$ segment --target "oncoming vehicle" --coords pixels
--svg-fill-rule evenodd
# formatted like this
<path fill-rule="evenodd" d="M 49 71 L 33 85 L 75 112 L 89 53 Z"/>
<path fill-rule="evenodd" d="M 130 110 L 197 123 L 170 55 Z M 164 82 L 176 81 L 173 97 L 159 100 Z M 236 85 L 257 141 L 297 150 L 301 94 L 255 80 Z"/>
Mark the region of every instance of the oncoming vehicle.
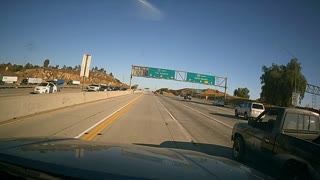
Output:
<path fill-rule="evenodd" d="M 44 93 L 56 93 L 57 91 L 57 86 L 54 84 L 50 82 L 43 82 L 34 87 L 33 92 L 34 93 L 38 94 L 39 92 L 39 94 Z"/>
<path fill-rule="evenodd" d="M 104 86 L 100 86 L 99 91 L 112 91 L 112 88 L 110 86 L 106 86 L 102 85 Z"/>
<path fill-rule="evenodd" d="M 184 97 L 184 99 L 188 99 L 191 100 L 191 94 L 186 94 Z"/>
<path fill-rule="evenodd" d="M 88 86 L 87 85 L 87 90 L 90 91 L 99 91 L 101 87 L 101 85 L 97 84 L 92 84 Z"/>
<path fill-rule="evenodd" d="M 117 87 L 112 87 L 112 90 L 115 91 L 120 91 L 121 89 L 122 88 L 115 86 Z"/>
<path fill-rule="evenodd" d="M 255 118 L 259 116 L 265 109 L 263 104 L 254 102 L 245 102 L 239 105 L 235 108 L 235 117 L 238 117 L 239 115 L 243 116 L 243 117 L 245 120 Z"/>
<path fill-rule="evenodd" d="M 225 104 L 224 100 L 222 99 L 216 99 L 213 101 L 213 105 L 218 106 L 224 106 Z"/>

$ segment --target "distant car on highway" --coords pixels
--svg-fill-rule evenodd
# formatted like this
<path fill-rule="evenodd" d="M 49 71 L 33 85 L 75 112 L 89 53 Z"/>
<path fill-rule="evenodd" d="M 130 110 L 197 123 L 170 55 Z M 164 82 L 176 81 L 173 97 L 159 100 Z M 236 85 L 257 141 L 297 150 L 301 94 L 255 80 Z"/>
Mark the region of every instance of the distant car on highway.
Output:
<path fill-rule="evenodd" d="M 33 92 L 34 93 L 38 94 L 45 93 L 56 93 L 57 91 L 57 87 L 54 83 L 48 82 L 43 82 L 41 83 L 40 83 L 36 86 L 34 87 Z"/>
<path fill-rule="evenodd" d="M 122 89 L 119 87 L 113 87 L 113 89 L 112 87 L 113 91 L 120 91 Z"/>
<path fill-rule="evenodd" d="M 218 106 L 223 106 L 224 108 L 225 103 L 223 99 L 216 99 L 213 101 L 213 105 Z"/>
<path fill-rule="evenodd" d="M 38 84 L 42 82 L 42 79 L 40 78 L 26 78 L 21 81 L 21 85 L 25 85 Z"/>
<path fill-rule="evenodd" d="M 254 102 L 244 102 L 236 107 L 235 112 L 235 117 L 238 117 L 239 115 L 243 116 L 245 120 L 258 117 L 265 109 L 263 104 Z"/>
<path fill-rule="evenodd" d="M 191 94 L 186 94 L 184 97 L 184 99 L 188 99 L 191 100 Z"/>
<path fill-rule="evenodd" d="M 55 80 L 50 80 L 46 82 L 50 82 L 56 85 L 58 93 L 59 92 L 60 92 L 62 88 L 64 83 L 64 79 L 53 79 Z"/>
<path fill-rule="evenodd" d="M 109 86 L 102 85 L 101 87 L 100 85 L 99 91 L 112 91 L 112 88 Z"/>
<path fill-rule="evenodd" d="M 6 84 L 13 84 L 17 82 L 18 77 L 16 76 L 0 76 L 0 83 L 1 85 Z"/>
<path fill-rule="evenodd" d="M 87 85 L 87 90 L 90 91 L 99 91 L 101 87 L 101 85 L 97 84 L 92 84 L 88 86 Z"/>
<path fill-rule="evenodd" d="M 78 81 L 72 80 L 67 83 L 69 85 L 80 85 L 80 81 Z"/>

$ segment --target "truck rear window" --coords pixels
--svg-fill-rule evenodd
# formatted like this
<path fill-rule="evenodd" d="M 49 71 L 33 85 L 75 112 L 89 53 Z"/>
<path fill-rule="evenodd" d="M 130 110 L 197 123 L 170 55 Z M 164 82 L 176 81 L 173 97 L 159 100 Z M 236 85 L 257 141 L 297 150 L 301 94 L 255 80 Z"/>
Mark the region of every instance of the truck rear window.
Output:
<path fill-rule="evenodd" d="M 315 131 L 319 132 L 319 117 L 317 116 L 307 115 L 295 114 L 291 113 L 287 113 L 283 127 L 283 129 L 294 130 L 311 131 Z"/>
<path fill-rule="evenodd" d="M 258 104 L 252 104 L 252 108 L 255 109 L 262 109 L 263 110 L 264 109 L 262 105 Z"/>

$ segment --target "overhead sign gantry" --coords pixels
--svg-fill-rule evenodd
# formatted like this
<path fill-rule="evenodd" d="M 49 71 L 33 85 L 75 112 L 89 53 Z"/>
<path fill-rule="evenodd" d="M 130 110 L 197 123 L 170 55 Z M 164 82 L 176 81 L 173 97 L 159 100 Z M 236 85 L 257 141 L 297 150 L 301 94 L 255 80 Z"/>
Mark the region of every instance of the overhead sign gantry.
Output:
<path fill-rule="evenodd" d="M 198 73 L 182 71 L 178 70 L 163 69 L 161 68 L 148 67 L 138 66 L 132 65 L 130 81 L 130 89 L 131 87 L 131 81 L 133 76 L 139 77 L 150 78 L 160 79 L 173 80 L 177 81 L 195 83 L 199 84 L 210 85 L 220 87 L 225 89 L 224 93 L 225 95 L 224 99 L 225 98 L 226 100 L 227 79 L 226 77 L 223 77 L 208 75 Z"/>

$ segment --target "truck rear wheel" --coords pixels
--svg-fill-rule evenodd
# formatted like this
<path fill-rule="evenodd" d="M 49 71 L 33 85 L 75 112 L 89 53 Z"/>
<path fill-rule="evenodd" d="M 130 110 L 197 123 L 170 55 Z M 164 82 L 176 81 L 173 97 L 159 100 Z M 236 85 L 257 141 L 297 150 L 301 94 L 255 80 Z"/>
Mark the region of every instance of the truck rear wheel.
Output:
<path fill-rule="evenodd" d="M 233 147 L 232 152 L 233 150 L 233 154 L 232 154 L 234 159 L 238 161 L 242 161 L 245 154 L 245 147 L 244 142 L 242 138 L 243 137 L 237 136 L 234 141 Z"/>

